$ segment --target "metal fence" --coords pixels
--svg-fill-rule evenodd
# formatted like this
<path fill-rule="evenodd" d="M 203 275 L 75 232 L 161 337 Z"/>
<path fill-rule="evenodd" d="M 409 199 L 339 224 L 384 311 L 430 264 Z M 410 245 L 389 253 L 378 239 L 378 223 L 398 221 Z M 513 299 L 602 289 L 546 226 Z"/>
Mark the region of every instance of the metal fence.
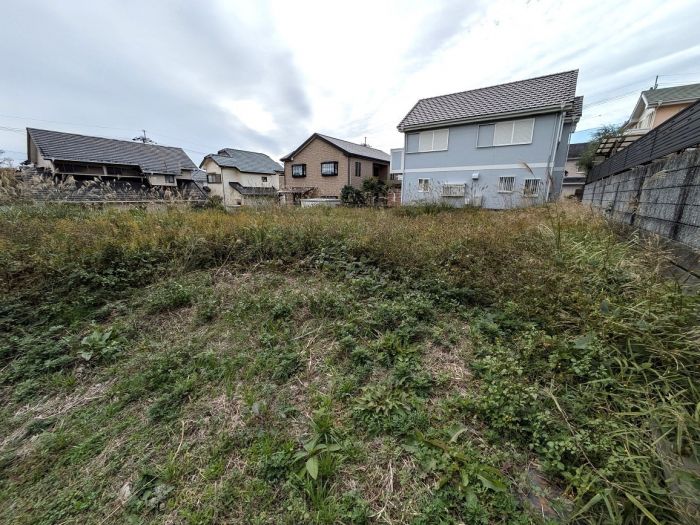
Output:
<path fill-rule="evenodd" d="M 618 153 L 591 169 L 587 177 L 587 183 L 591 183 L 612 175 L 617 174 L 634 167 L 648 163 L 672 153 L 700 144 L 700 101 L 698 101 L 648 133 Z"/>

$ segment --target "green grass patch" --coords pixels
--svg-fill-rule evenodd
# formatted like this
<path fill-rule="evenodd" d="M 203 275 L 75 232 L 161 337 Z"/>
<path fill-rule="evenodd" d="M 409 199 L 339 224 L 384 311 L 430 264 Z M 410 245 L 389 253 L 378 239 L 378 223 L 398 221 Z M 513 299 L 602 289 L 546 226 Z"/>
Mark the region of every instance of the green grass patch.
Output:
<path fill-rule="evenodd" d="M 0 523 L 39 523 L 354 523 L 691 523 L 699 521 L 698 486 L 700 301 L 662 276 L 657 248 L 623 236 L 582 208 L 553 206 L 496 213 L 429 206 L 394 210 L 354 209 L 202 210 L 95 210 L 58 206 L 8 206 L 0 212 Z"/>

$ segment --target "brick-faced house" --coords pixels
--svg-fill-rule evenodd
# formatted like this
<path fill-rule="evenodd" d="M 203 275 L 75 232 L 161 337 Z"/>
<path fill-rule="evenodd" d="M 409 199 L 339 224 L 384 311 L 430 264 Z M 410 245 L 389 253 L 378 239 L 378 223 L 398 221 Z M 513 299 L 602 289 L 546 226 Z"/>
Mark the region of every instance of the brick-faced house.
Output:
<path fill-rule="evenodd" d="M 386 182 L 389 174 L 390 155 L 380 150 L 324 135 L 315 132 L 295 150 L 281 159 L 284 163 L 284 179 L 280 184 L 280 192 L 288 202 L 304 197 L 340 198 L 342 188 L 347 185 L 359 188 L 364 179 L 375 177 Z"/>

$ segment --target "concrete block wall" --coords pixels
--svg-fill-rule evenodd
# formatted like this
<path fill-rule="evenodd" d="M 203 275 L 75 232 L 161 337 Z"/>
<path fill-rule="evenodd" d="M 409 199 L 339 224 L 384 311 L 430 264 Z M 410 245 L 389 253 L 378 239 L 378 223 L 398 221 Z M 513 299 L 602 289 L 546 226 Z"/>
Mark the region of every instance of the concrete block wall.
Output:
<path fill-rule="evenodd" d="M 658 160 L 648 165 L 640 166 L 586 185 L 582 202 L 604 213 L 613 220 L 650 232 L 683 244 L 696 251 L 700 251 L 700 149 L 693 149 Z"/>

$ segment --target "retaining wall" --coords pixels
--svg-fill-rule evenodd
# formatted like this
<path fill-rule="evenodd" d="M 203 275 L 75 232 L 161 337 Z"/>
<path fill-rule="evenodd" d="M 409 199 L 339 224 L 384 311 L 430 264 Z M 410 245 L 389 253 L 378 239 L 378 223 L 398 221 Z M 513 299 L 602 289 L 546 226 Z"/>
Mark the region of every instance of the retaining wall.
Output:
<path fill-rule="evenodd" d="M 630 226 L 651 232 L 685 245 L 695 251 L 700 251 L 700 150 L 694 149 L 667 157 L 585 185 L 582 202 L 604 213 L 612 219 Z"/>

